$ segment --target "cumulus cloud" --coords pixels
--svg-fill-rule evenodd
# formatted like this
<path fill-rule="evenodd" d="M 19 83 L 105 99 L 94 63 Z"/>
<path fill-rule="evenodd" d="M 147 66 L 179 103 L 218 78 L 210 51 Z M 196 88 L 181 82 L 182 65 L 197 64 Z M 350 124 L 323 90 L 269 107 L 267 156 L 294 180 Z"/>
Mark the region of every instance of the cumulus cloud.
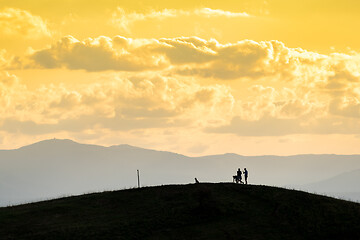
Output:
<path fill-rule="evenodd" d="M 225 11 L 220 9 L 202 8 L 195 9 L 191 10 L 171 9 L 164 9 L 160 11 L 156 11 L 154 10 L 150 12 L 146 13 L 131 12 L 131 13 L 126 12 L 123 8 L 119 7 L 113 12 L 111 21 L 114 25 L 121 29 L 130 32 L 130 26 L 134 23 L 138 21 L 155 20 L 164 20 L 170 18 L 174 18 L 194 16 L 208 18 L 220 17 L 233 18 L 237 18 L 250 17 L 249 13 L 243 12 L 237 12 Z"/>
<path fill-rule="evenodd" d="M 16 36 L 22 36 L 29 39 L 38 39 L 42 37 L 46 37 L 51 36 L 51 32 L 48 28 L 47 24 L 40 16 L 36 16 L 25 10 L 13 8 L 5 8 L 0 11 L 0 32 L 5 35 Z"/>
<path fill-rule="evenodd" d="M 0 122 L 8 117 L 11 117 L 15 115 L 18 107 L 20 106 L 16 103 L 23 101 L 24 97 L 23 93 L 25 93 L 27 89 L 24 85 L 20 83 L 19 79 L 16 76 L 5 71 L 0 71 L 0 106 L 1 104 L 0 113 L 1 117 L 0 118 Z M 18 115 L 18 119 L 22 119 L 23 115 Z"/>
<path fill-rule="evenodd" d="M 136 71 L 165 69 L 171 66 L 178 74 L 187 75 L 198 75 L 202 77 L 210 77 L 222 79 L 233 79 L 243 77 L 262 77 L 266 75 L 279 74 L 292 76 L 297 69 L 323 57 L 317 54 L 285 47 L 280 41 L 269 41 L 257 42 L 249 40 L 245 40 L 234 43 L 221 44 L 215 40 L 206 40 L 195 37 L 188 37 L 153 39 L 134 39 L 118 36 L 111 38 L 103 36 L 96 38 L 91 38 L 80 41 L 71 36 L 67 36 L 48 48 L 34 51 L 29 57 L 34 63 L 25 65 L 29 67 L 58 68 L 63 67 L 71 69 L 83 69 L 90 71 L 114 70 L 121 71 Z"/>
<path fill-rule="evenodd" d="M 360 118 L 360 56 L 356 54 L 321 54 L 300 49 L 289 48 L 279 41 L 265 41 L 259 42 L 245 40 L 234 43 L 220 43 L 214 39 L 206 40 L 195 37 L 164 38 L 158 39 L 134 39 L 117 36 L 111 38 L 105 37 L 91 38 L 80 41 L 68 35 L 51 46 L 41 50 L 36 50 L 29 55 L 25 67 L 84 69 L 91 72 L 98 71 L 113 70 L 120 74 L 128 74 L 126 79 L 114 78 L 110 85 L 102 84 L 101 87 L 89 86 L 82 90 L 60 89 L 49 88 L 46 94 L 36 93 L 50 99 L 50 94 L 54 94 L 53 100 L 38 100 L 37 109 L 47 113 L 47 118 L 41 117 L 43 113 L 38 114 L 37 119 L 47 119 L 49 125 L 67 119 L 79 119 L 83 116 L 103 116 L 103 120 L 95 120 L 113 127 L 120 127 L 116 122 L 121 121 L 129 128 L 143 126 L 154 126 L 158 123 L 163 126 L 172 126 L 192 123 L 201 128 L 210 128 L 219 132 L 231 132 L 248 135 L 250 130 L 257 134 L 256 129 L 271 125 L 275 126 L 268 135 L 326 132 L 324 126 L 328 127 L 328 133 L 344 133 L 349 134 Z M 60 109 L 68 109 L 67 113 L 60 114 Z M 210 77 L 212 84 L 205 84 Z M 242 126 L 248 126 L 245 130 Z"/>
<path fill-rule="evenodd" d="M 177 74 L 225 79 L 234 79 L 243 77 L 254 78 L 281 74 L 284 79 L 292 78 L 307 71 L 319 71 L 319 66 L 331 67 L 331 56 L 326 56 L 298 49 L 287 48 L 284 44 L 278 41 L 267 41 L 257 42 L 249 40 L 244 40 L 234 43 L 222 44 L 213 39 L 207 40 L 195 37 L 164 38 L 158 39 L 134 39 L 117 36 L 111 38 L 103 36 L 96 38 L 91 38 L 80 41 L 71 36 L 66 36 L 48 48 L 36 50 L 28 57 L 33 63 L 28 64 L 25 60 L 23 66 L 27 67 L 58 68 L 65 67 L 71 69 L 84 69 L 88 71 L 101 71 L 105 70 L 128 71 L 158 70 L 171 67 Z M 328 74 L 330 70 L 324 70 Z M 325 59 L 329 62 L 324 64 Z"/>
<path fill-rule="evenodd" d="M 296 86 L 292 89 L 282 88 L 266 87 L 255 85 L 248 90 L 255 93 L 246 101 L 239 99 L 237 108 L 238 110 L 231 121 L 221 126 L 211 127 L 207 128 L 207 132 L 224 133 L 232 133 L 241 136 L 280 136 L 294 134 L 358 134 L 360 131 L 360 95 L 353 92 L 355 91 L 345 91 L 340 95 L 335 96 L 330 92 L 324 92 L 316 88 L 312 89 Z M 356 83 L 359 87 L 360 82 Z"/>
<path fill-rule="evenodd" d="M 337 98 L 332 99 L 329 108 L 330 113 L 337 115 L 344 116 L 352 118 L 359 118 L 360 120 L 360 95 L 357 96 L 359 97 L 350 97 L 345 95 L 345 96 Z"/>
<path fill-rule="evenodd" d="M 29 58 L 34 62 L 32 67 L 55 68 L 65 67 L 71 69 L 84 69 L 88 71 L 102 71 L 107 70 L 130 71 L 138 71 L 163 68 L 168 66 L 162 55 L 154 53 L 152 49 L 154 45 L 161 44 L 155 40 L 134 40 L 117 36 L 112 39 L 104 36 L 94 39 L 90 38 L 83 41 L 80 41 L 71 36 L 66 36 L 50 47 L 45 49 L 34 52 Z"/>
<path fill-rule="evenodd" d="M 209 121 L 217 120 L 223 122 L 225 117 L 231 110 L 234 100 L 228 88 L 221 86 L 202 86 L 189 79 L 184 78 L 180 79 L 156 75 L 152 76 L 142 75 L 126 77 L 116 75 L 109 75 L 106 81 L 76 88 L 67 87 L 62 85 L 45 85 L 34 91 L 28 91 L 14 75 L 1 75 L 0 88 L 0 100 L 4 103 L 1 110 L 0 127 L 3 131 L 14 133 L 19 132 L 27 134 L 43 134 L 62 131 L 75 132 L 85 131 L 89 129 L 97 128 L 108 129 L 112 131 L 126 131 L 134 129 L 188 127 L 208 124 Z"/>

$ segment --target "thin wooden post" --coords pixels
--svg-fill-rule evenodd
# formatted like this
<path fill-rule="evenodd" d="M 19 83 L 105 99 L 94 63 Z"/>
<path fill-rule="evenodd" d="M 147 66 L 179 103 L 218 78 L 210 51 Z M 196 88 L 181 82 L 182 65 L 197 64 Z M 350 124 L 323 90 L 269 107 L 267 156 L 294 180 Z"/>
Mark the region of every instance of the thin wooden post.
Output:
<path fill-rule="evenodd" d="M 140 188 L 140 183 L 139 170 L 137 170 L 137 174 L 138 184 L 138 188 Z"/>

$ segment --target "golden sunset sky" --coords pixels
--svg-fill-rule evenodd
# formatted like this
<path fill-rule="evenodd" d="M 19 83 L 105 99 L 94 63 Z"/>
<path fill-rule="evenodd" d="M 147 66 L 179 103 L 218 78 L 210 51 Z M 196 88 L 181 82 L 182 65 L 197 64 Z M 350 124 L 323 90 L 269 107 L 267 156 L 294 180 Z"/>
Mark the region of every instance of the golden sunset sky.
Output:
<path fill-rule="evenodd" d="M 141 147 L 170 151 L 193 156 L 231 152 L 246 155 L 262 155 L 266 154 L 287 155 L 310 153 L 360 154 L 360 0 L 304 0 L 300 1 L 278 0 L 232 0 L 182 1 L 146 0 L 139 1 L 103 0 L 0 0 L 0 149 L 11 149 L 49 138 L 67 138 L 80 142 L 107 146 L 125 143 Z"/>

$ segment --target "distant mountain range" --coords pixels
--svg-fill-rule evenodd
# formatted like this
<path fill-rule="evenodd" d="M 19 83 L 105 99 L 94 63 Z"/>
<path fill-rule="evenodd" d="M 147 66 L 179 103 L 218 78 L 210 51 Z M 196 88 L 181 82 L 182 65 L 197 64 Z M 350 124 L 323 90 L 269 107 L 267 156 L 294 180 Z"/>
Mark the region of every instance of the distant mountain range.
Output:
<path fill-rule="evenodd" d="M 175 153 L 151 150 L 125 145 L 106 147 L 95 145 L 82 144 L 69 140 L 50 139 L 12 150 L 0 150 L 0 206 L 15 204 L 57 197 L 67 195 L 74 195 L 97 191 L 111 190 L 136 187 L 137 183 L 136 169 L 140 169 L 140 180 L 142 186 L 192 183 L 196 177 L 202 182 L 230 182 L 237 169 L 246 167 L 249 171 L 249 184 L 257 184 L 279 186 L 295 186 L 304 185 L 333 177 L 339 174 L 360 169 L 360 155 L 306 155 L 284 156 L 242 156 L 235 154 L 228 154 L 199 157 L 189 157 Z M 360 192 L 360 186 L 352 179 L 348 185 L 353 185 L 352 192 Z M 333 192 L 342 192 L 335 189 Z"/>
<path fill-rule="evenodd" d="M 325 194 L 330 196 L 343 198 L 356 201 L 360 201 L 360 169 L 348 172 L 340 174 L 334 177 L 321 181 L 316 182 L 299 187 L 299 189 L 320 194 Z"/>

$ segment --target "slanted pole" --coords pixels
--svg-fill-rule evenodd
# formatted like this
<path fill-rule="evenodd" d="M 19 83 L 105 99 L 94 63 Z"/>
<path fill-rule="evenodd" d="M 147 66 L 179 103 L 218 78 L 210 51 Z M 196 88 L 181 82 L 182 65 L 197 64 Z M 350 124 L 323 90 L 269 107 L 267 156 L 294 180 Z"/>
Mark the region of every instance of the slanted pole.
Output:
<path fill-rule="evenodd" d="M 138 184 L 138 188 L 140 188 L 140 183 L 139 170 L 137 170 L 137 174 Z"/>

